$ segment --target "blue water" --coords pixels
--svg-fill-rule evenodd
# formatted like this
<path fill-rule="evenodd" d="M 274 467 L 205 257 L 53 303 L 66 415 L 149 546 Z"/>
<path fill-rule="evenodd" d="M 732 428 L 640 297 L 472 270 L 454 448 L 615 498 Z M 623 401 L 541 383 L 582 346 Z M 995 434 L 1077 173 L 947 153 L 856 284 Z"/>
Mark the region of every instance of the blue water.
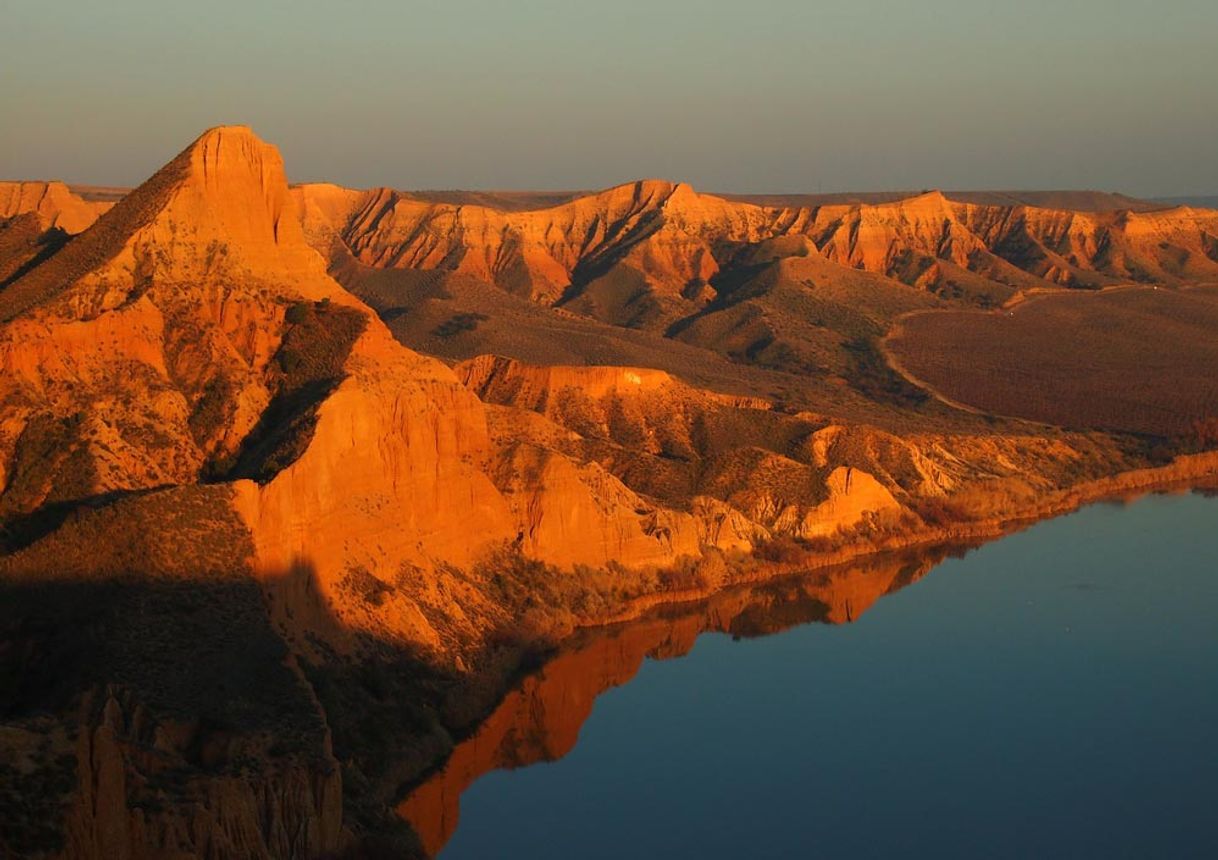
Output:
<path fill-rule="evenodd" d="M 601 695 L 574 751 L 555 763 L 487 774 L 462 796 L 460 824 L 441 858 L 499 858 L 1074 857 L 1218 857 L 1218 499 L 1192 495 L 1150 497 L 1129 505 L 1097 505 L 987 545 L 960 559 L 946 561 L 920 581 L 880 601 L 851 625 L 808 624 L 768 638 L 737 641 L 722 635 L 704 635 L 684 659 L 646 662 L 634 681 Z"/>

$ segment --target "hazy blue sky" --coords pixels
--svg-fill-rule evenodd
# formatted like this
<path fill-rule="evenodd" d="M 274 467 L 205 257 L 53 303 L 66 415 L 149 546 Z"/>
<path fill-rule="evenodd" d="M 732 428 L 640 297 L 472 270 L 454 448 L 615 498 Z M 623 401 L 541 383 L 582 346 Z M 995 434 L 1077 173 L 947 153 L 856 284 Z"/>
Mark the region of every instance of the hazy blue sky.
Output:
<path fill-rule="evenodd" d="M 646 176 L 687 180 L 703 190 L 778 191 L 913 188 L 1095 188 L 1150 195 L 1218 192 L 1218 0 L 1007 0 L 841 1 L 830 4 L 800 0 L 555 0 L 396 2 L 189 2 L 0 0 L 0 177 L 136 184 L 212 124 L 246 123 L 282 149 L 291 179 L 416 188 L 589 188 Z"/>

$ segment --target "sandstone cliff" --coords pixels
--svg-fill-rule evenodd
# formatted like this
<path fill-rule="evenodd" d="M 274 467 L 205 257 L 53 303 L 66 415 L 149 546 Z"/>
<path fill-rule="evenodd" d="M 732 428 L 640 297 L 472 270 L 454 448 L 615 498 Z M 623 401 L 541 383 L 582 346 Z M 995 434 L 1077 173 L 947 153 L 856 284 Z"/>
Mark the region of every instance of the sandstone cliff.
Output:
<path fill-rule="evenodd" d="M 303 208 L 307 234 L 326 255 L 348 255 L 368 267 L 468 274 L 547 305 L 559 305 L 620 325 L 668 324 L 713 302 L 739 248 L 782 237 L 805 237 L 811 245 L 782 255 L 817 253 L 840 265 L 881 275 L 928 290 L 961 289 L 996 295 L 1037 286 L 1091 286 L 1132 281 L 1189 282 L 1218 276 L 1218 212 L 1180 207 L 1151 211 L 1090 212 L 950 200 L 938 191 L 888 202 L 765 207 L 694 192 L 688 185 L 648 180 L 589 194 L 552 207 L 519 211 L 435 201 L 383 188 L 360 193 L 328 185 L 303 185 L 293 191 Z"/>
<path fill-rule="evenodd" d="M 22 684 L 19 707 L 0 711 L 5 742 L 23 750 L 20 768 L 0 769 L 0 801 L 41 792 L 39 815 L 22 818 L 20 839 L 77 856 L 300 856 L 339 848 L 378 826 L 395 788 L 419 777 L 492 702 L 529 652 L 644 601 L 755 576 L 766 565 L 813 565 L 851 551 L 988 527 L 1107 488 L 1106 477 L 1151 460 L 1143 440 L 1012 422 L 954 409 L 902 379 L 884 360 L 877 341 L 908 310 L 1004 301 L 1019 288 L 1149 277 L 1186 281 L 1215 271 L 1213 212 L 1073 213 L 952 201 L 934 193 L 879 205 L 759 206 L 696 193 L 686 185 L 646 180 L 529 209 L 312 185 L 289 189 L 279 153 L 244 127 L 213 128 L 113 207 L 53 185 L 0 187 L 0 542 L 0 586 L 8 596 L 0 667 Z M 574 332 L 560 362 L 481 349 L 480 322 L 516 328 L 543 359 L 558 331 Z M 440 359 L 411 348 L 398 323 L 427 318 L 428 301 L 459 311 L 430 328 L 432 342 L 459 342 Z M 333 278 L 392 300 L 376 312 Z M 825 610 L 849 619 L 868 598 L 863 592 Z M 58 651 L 47 630 L 77 630 Z M 600 350 L 648 361 L 594 361 Z"/>

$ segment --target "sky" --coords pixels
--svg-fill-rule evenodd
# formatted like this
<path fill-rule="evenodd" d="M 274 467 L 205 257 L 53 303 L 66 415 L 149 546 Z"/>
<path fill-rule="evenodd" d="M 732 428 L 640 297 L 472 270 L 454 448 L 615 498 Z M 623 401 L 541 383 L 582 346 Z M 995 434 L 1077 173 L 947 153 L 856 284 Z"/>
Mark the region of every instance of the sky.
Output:
<path fill-rule="evenodd" d="M 739 192 L 1085 188 L 1157 196 L 1218 193 L 1218 3 L 1213 0 L 924 0 L 917 2 L 782 0 L 455 0 L 383 2 L 109 0 L 103 3 L 0 0 L 0 178 L 136 185 L 208 127 L 241 122 L 282 150 L 290 180 L 415 189 L 591 189 L 649 176 L 689 182 L 704 191 Z"/>

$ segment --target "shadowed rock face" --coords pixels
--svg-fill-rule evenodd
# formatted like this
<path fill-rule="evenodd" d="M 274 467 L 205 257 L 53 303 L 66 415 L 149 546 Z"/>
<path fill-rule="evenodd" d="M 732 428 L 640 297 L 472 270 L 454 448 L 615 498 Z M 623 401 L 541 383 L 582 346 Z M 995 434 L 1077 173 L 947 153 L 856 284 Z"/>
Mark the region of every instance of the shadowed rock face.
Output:
<path fill-rule="evenodd" d="M 20 694 L 0 704 L 0 740 L 20 765 L 0 769 L 0 800 L 22 813 L 0 842 L 83 856 L 305 856 L 383 831 L 410 840 L 383 816 L 399 786 L 417 779 L 490 709 L 521 662 L 582 626 L 625 616 L 645 604 L 908 542 L 995 530 L 1005 519 L 1059 510 L 1123 484 L 1103 479 L 1151 461 L 1143 441 L 1009 422 L 954 409 L 911 384 L 886 363 L 880 339 L 906 311 L 999 301 L 1024 286 L 1131 278 L 1137 267 L 1185 280 L 1211 271 L 1209 212 L 1071 213 L 950 201 L 934 194 L 878 205 L 754 206 L 657 180 L 508 208 L 323 186 L 288 189 L 279 152 L 242 126 L 210 129 L 137 189 L 115 200 L 51 184 L 0 185 L 0 588 L 0 670 Z M 864 602 L 823 596 L 828 619 L 850 619 Z M 1178 461 L 1173 475 L 1193 477 L 1212 467 L 1204 457 Z"/>

